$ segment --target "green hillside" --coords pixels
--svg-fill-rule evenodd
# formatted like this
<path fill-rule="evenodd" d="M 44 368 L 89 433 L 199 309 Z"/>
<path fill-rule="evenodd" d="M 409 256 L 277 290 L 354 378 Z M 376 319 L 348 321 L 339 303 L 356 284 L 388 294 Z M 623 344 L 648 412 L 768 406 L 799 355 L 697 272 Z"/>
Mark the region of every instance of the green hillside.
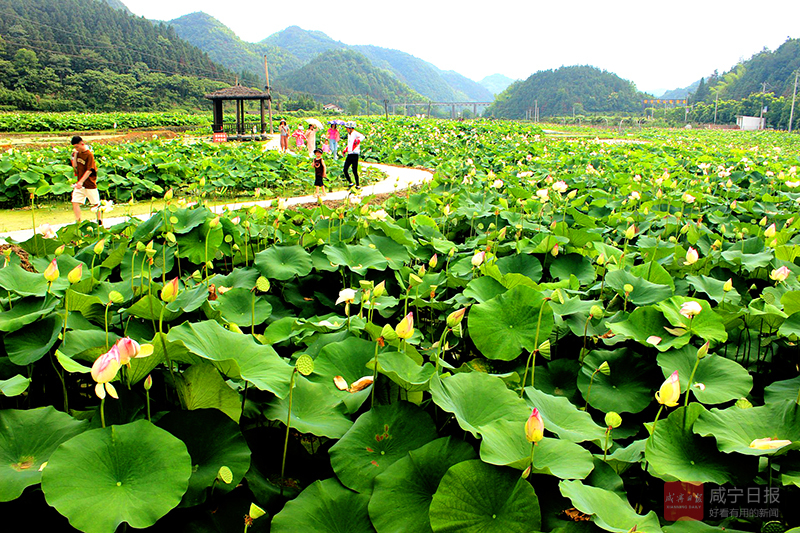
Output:
<path fill-rule="evenodd" d="M 122 1 L 118 0 L 98 0 L 103 1 L 111 7 L 115 9 L 120 10 L 127 13 L 132 13 L 129 9 Z"/>
<path fill-rule="evenodd" d="M 709 90 L 700 95 L 703 101 L 712 101 L 718 90 L 720 99 L 733 99 L 740 100 L 754 93 L 771 92 L 777 96 L 784 96 L 791 97 L 793 88 L 795 71 L 800 68 L 800 39 L 787 39 L 781 46 L 774 51 L 765 49 L 753 56 L 748 60 L 738 64 L 721 76 L 716 74 L 704 80 Z"/>
<path fill-rule="evenodd" d="M 450 70 L 448 71 L 440 71 L 441 77 L 463 97 L 459 100 L 476 101 L 485 101 L 483 102 L 493 101 L 494 95 L 485 88 L 476 82 L 454 71 Z"/>
<path fill-rule="evenodd" d="M 297 26 L 291 26 L 270 36 L 258 43 L 263 45 L 276 46 L 287 51 L 297 58 L 303 63 L 309 62 L 320 54 L 329 50 L 348 48 L 345 44 L 332 39 L 324 33 L 319 31 L 311 31 L 305 30 Z"/>
<path fill-rule="evenodd" d="M 318 100 L 346 103 L 347 96 L 365 96 L 374 101 L 391 100 L 420 101 L 425 100 L 422 96 L 398 80 L 388 72 L 374 67 L 364 55 L 352 50 L 332 50 L 318 56 L 300 69 L 287 75 L 282 82 L 288 90 L 310 94 Z"/>
<path fill-rule="evenodd" d="M 479 81 L 479 83 L 488 90 L 491 94 L 496 95 L 501 93 L 514 82 L 514 80 L 502 74 L 493 74 L 486 77 Z"/>
<path fill-rule="evenodd" d="M 633 83 L 614 74 L 591 66 L 570 66 L 557 69 L 537 72 L 525 80 L 515 82 L 499 95 L 494 104 L 487 109 L 486 115 L 504 118 L 524 118 L 526 110 L 533 107 L 537 99 L 541 117 L 572 114 L 574 105 L 576 113 L 607 112 L 632 112 L 641 110 L 641 101 L 645 95 L 637 91 Z"/>
<path fill-rule="evenodd" d="M 260 43 L 250 43 L 242 40 L 229 28 L 213 17 L 202 12 L 195 12 L 172 20 L 166 23 L 175 28 L 178 36 L 190 43 L 206 51 L 212 60 L 238 73 L 245 81 L 256 80 L 259 86 L 264 84 L 264 54 L 268 59 L 271 82 L 272 86 L 278 86 L 282 75 L 302 66 L 302 62 L 288 50 L 277 46 Z"/>
<path fill-rule="evenodd" d="M 0 100 L 0 106 L 5 109 L 80 110 L 137 110 L 179 107 L 206 107 L 201 95 L 233 82 L 234 74 L 213 62 L 206 54 L 178 37 L 174 29 L 161 24 L 154 24 L 97 0 L 0 0 Z"/>

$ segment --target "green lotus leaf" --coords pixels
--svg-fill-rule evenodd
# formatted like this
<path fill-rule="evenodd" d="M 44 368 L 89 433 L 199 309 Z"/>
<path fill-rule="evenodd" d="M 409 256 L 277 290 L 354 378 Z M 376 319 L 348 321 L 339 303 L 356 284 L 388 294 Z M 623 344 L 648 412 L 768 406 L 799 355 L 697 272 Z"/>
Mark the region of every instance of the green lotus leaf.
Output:
<path fill-rule="evenodd" d="M 17 374 L 10 378 L 5 380 L 0 380 L 0 393 L 6 397 L 11 397 L 21 395 L 28 387 L 32 380 L 21 375 Z"/>
<path fill-rule="evenodd" d="M 255 255 L 255 265 L 261 274 L 270 279 L 275 279 L 283 281 L 291 279 L 296 276 L 301 278 L 309 274 L 312 269 L 311 255 L 299 246 L 273 246 Z"/>
<path fill-rule="evenodd" d="M 541 263 L 535 256 L 528 254 L 516 254 L 502 257 L 497 260 L 496 265 L 502 274 L 516 273 L 524 275 L 535 282 L 540 282 L 543 271 Z"/>
<path fill-rule="evenodd" d="M 781 324 L 779 329 L 778 334 L 784 337 L 790 337 L 795 338 L 800 337 L 800 312 L 796 312 L 791 315 Z"/>
<path fill-rule="evenodd" d="M 624 296 L 624 285 L 630 285 L 634 288 L 628 295 L 628 301 L 638 306 L 649 305 L 670 298 L 674 292 L 672 288 L 666 285 L 656 284 L 623 270 L 610 271 L 606 276 L 606 284 Z"/>
<path fill-rule="evenodd" d="M 345 486 L 364 494 L 372 493 L 374 478 L 385 470 L 408 453 L 435 439 L 437 435 L 435 425 L 427 413 L 418 407 L 407 402 L 397 402 L 389 405 L 377 406 L 360 416 L 346 434 L 330 450 L 331 465 L 338 478 Z"/>
<path fill-rule="evenodd" d="M 647 281 L 660 285 L 666 285 L 675 290 L 675 284 L 672 276 L 665 268 L 655 261 L 649 261 L 646 263 L 640 264 L 631 268 L 630 271 L 632 275 L 640 277 Z"/>
<path fill-rule="evenodd" d="M 710 525 L 700 521 L 692 520 L 683 520 L 674 523 L 663 528 L 664 533 L 748 533 L 744 531 L 736 529 L 732 529 L 728 527 Z M 798 531 L 794 533 L 800 533 L 800 531 Z M 791 533 L 787 531 L 786 533 Z"/>
<path fill-rule="evenodd" d="M 697 400 L 704 404 L 718 404 L 744 397 L 750 393 L 753 385 L 753 377 L 740 364 L 721 355 L 710 354 L 699 361 L 693 383 L 702 384 L 705 388 L 692 387 L 692 393 Z M 680 349 L 658 354 L 657 360 L 665 379 L 677 369 L 680 378 L 682 393 L 685 393 L 696 359 L 697 350 L 691 346 L 686 346 Z"/>
<path fill-rule="evenodd" d="M 147 294 L 126 309 L 127 313 L 133 316 L 147 320 L 153 320 L 157 321 L 163 318 L 163 322 L 171 322 L 177 319 L 183 313 L 178 309 L 174 310 L 170 310 L 167 305 L 154 294 Z M 162 316 L 162 308 L 165 309 Z"/>
<path fill-rule="evenodd" d="M 166 311 L 173 313 L 177 313 L 181 311 L 186 312 L 192 312 L 200 308 L 208 300 L 209 290 L 204 284 L 199 284 L 194 287 L 181 291 L 176 298 L 176 299 L 166 305 Z"/>
<path fill-rule="evenodd" d="M 765 404 L 779 403 L 786 400 L 796 400 L 800 391 L 800 376 L 788 380 L 776 381 L 764 388 L 764 398 Z"/>
<path fill-rule="evenodd" d="M 430 382 L 431 395 L 434 402 L 443 410 L 454 414 L 461 428 L 477 437 L 481 427 L 499 419 L 525 422 L 530 414 L 530 410 L 519 396 L 507 388 L 501 378 L 480 372 L 467 372 L 441 378 L 434 376 Z"/>
<path fill-rule="evenodd" d="M 729 249 L 721 253 L 721 258 L 725 261 L 735 266 L 739 266 L 744 267 L 747 271 L 752 272 L 759 268 L 767 267 L 773 261 L 773 252 L 770 250 L 761 251 L 754 253 L 746 253 L 739 249 Z"/>
<path fill-rule="evenodd" d="M 631 350 L 623 348 L 614 351 L 596 350 L 587 354 L 577 379 L 578 387 L 586 400 L 589 393 L 589 384 L 592 383 L 588 404 L 604 412 L 614 411 L 620 413 L 638 413 L 647 407 L 653 400 L 654 369 L 651 362 Z M 602 372 L 595 372 L 603 362 L 607 362 L 611 373 L 607 376 Z M 594 372 L 594 380 L 590 379 Z"/>
<path fill-rule="evenodd" d="M 158 426 L 167 431 L 185 444 L 191 458 L 192 472 L 187 490 L 182 499 L 181 506 L 195 506 L 205 501 L 212 486 L 214 493 L 226 493 L 231 491 L 240 483 L 250 466 L 250 450 L 237 424 L 224 414 L 214 409 L 200 409 L 196 410 L 169 412 L 158 421 Z M 216 479 L 222 466 L 229 468 L 233 476 L 231 482 L 227 484 Z"/>
<path fill-rule="evenodd" d="M 209 409 L 217 409 L 238 423 L 241 415 L 242 408 L 240 395 L 227 384 L 218 371 L 212 364 L 204 362 L 200 364 L 193 364 L 179 376 L 176 377 L 178 385 L 178 392 L 183 400 L 183 404 L 188 410 Z"/>
<path fill-rule="evenodd" d="M 65 442 L 52 454 L 42 477 L 42 487 L 47 503 L 69 519 L 71 525 L 87 533 L 113 533 L 123 521 L 136 528 L 149 527 L 180 503 L 192 472 L 192 463 L 185 444 L 165 431 L 144 420 L 128 424 L 87 431 Z"/>
<path fill-rule="evenodd" d="M 531 351 L 538 348 L 539 344 L 548 338 L 553 326 L 553 314 L 541 293 L 529 287 L 518 286 L 485 302 L 472 307 L 468 317 L 468 329 L 470 337 L 483 355 L 489 359 L 498 359 L 509 361 L 518 357 L 524 350 Z"/>
<path fill-rule="evenodd" d="M 580 370 L 580 365 L 577 360 L 565 359 L 558 359 L 549 362 L 544 366 L 537 367 L 534 376 L 535 381 L 534 385 L 536 389 L 546 393 L 551 396 L 561 396 L 572 400 L 577 391 L 576 377 Z"/>
<path fill-rule="evenodd" d="M 56 313 L 44 318 L 6 335 L 3 339 L 6 351 L 12 363 L 22 367 L 35 362 L 47 354 L 58 340 L 63 323 L 62 317 Z"/>
<path fill-rule="evenodd" d="M 388 261 L 379 250 L 362 245 L 335 245 L 337 246 L 326 245 L 322 251 L 333 265 L 346 266 L 354 272 L 360 275 L 365 275 L 368 269 L 385 270 L 388 265 Z"/>
<path fill-rule="evenodd" d="M 372 376 L 372 372 L 366 364 L 374 358 L 375 343 L 366 340 L 348 336 L 344 341 L 331 343 L 324 346 L 314 361 L 314 372 L 307 378 L 311 381 L 325 385 L 331 396 L 343 401 L 349 414 L 356 412 L 371 394 L 371 385 L 358 392 L 352 393 L 338 389 L 333 381 L 336 376 L 341 376 L 349 385 L 366 376 Z"/>
<path fill-rule="evenodd" d="M 449 468 L 443 477 L 433 497 L 430 509 L 430 522 L 434 533 L 530 533 L 541 530 L 541 517 L 538 498 L 531 484 L 521 478 L 518 471 L 486 464 L 479 460 L 468 460 L 459 463 Z"/>
<path fill-rule="evenodd" d="M 33 297 L 28 297 L 21 300 L 15 301 L 12 309 L 0 313 L 0 331 L 9 332 L 13 332 L 23 327 L 36 321 L 52 312 L 57 302 L 55 299 L 42 301 L 41 299 Z"/>
<path fill-rule="evenodd" d="M 217 287 L 240 288 L 244 288 L 249 290 L 256 286 L 256 281 L 260 275 L 258 270 L 251 267 L 247 268 L 241 267 L 237 267 L 232 270 L 230 274 L 226 275 L 216 275 L 208 281 Z"/>
<path fill-rule="evenodd" d="M 480 449 L 481 460 L 487 463 L 515 468 L 522 471 L 530 465 L 531 447 L 525 436 L 525 423 L 528 419 L 520 421 L 500 420 L 481 426 L 482 439 Z M 593 469 L 593 461 L 591 453 L 581 446 L 566 440 L 546 437 L 536 444 L 535 448 L 532 472 L 552 475 L 564 479 L 585 479 Z"/>
<path fill-rule="evenodd" d="M 229 370 L 215 365 L 229 377 L 245 379 L 260 389 L 271 392 L 280 398 L 285 398 L 289 391 L 289 384 L 293 368 L 287 363 L 269 346 L 258 344 L 251 337 L 229 331 L 213 320 L 194 323 L 185 323 L 170 330 L 167 336 L 168 340 L 181 343 L 192 353 L 202 358 L 228 366 L 234 361 L 238 367 L 238 375 L 231 375 Z"/>
<path fill-rule="evenodd" d="M 707 341 L 718 342 L 725 342 L 727 339 L 727 334 L 721 317 L 713 311 L 707 301 L 692 299 L 680 296 L 674 296 L 668 300 L 657 303 L 655 307 L 663 312 L 668 321 L 675 327 L 683 328 L 700 337 Z M 683 304 L 692 300 L 700 303 L 702 311 L 692 319 L 687 318 L 680 314 L 680 310 Z"/>
<path fill-rule="evenodd" d="M 399 270 L 406 264 L 410 262 L 411 258 L 407 248 L 390 238 L 373 233 L 361 240 L 361 244 L 368 247 L 377 249 L 383 257 L 388 263 L 389 268 L 393 270 Z M 332 262 L 334 260 L 328 259 Z"/>
<path fill-rule="evenodd" d="M 232 289 L 219 296 L 217 301 L 216 310 L 220 311 L 222 317 L 226 322 L 233 323 L 243 328 L 253 325 L 259 325 L 266 321 L 270 316 L 272 312 L 272 307 L 267 301 L 260 297 L 250 290 L 242 288 Z"/>
<path fill-rule="evenodd" d="M 582 285 L 587 285 L 594 281 L 597 275 L 596 271 L 590 259 L 580 254 L 567 254 L 565 255 L 560 255 L 554 259 L 549 268 L 550 274 L 553 279 L 564 280 L 569 280 L 571 275 L 575 275 Z"/>
<path fill-rule="evenodd" d="M 433 364 L 427 362 L 421 365 L 405 354 L 397 351 L 390 351 L 379 354 L 378 361 L 378 369 L 380 373 L 385 375 L 398 385 L 408 391 L 422 391 L 430 389 L 428 383 L 436 371 Z M 374 365 L 370 360 L 367 364 L 370 368 Z"/>
<path fill-rule="evenodd" d="M 429 510 L 432 499 L 443 476 L 450 467 L 463 461 L 476 458 L 472 447 L 465 442 L 448 437 L 437 439 L 409 452 L 406 456 L 398 460 L 375 478 L 373 493 L 369 503 L 369 515 L 378 533 L 431 533 L 429 514 Z"/>
<path fill-rule="evenodd" d="M 611 491 L 587 485 L 578 480 L 572 481 L 565 480 L 559 483 L 559 488 L 562 495 L 570 500 L 575 508 L 584 513 L 592 516 L 592 521 L 601 528 L 607 531 L 619 533 L 628 533 L 636 525 L 636 532 L 651 533 L 661 533 L 658 517 L 654 511 L 650 511 L 647 515 L 638 515 L 625 498 Z"/>
<path fill-rule="evenodd" d="M 284 507 L 273 519 L 270 530 L 273 533 L 295 533 L 301 531 L 363 533 L 374 533 L 368 512 L 369 496 L 351 491 L 344 487 L 335 478 L 312 482 L 297 498 L 286 503 Z"/>
<path fill-rule="evenodd" d="M 508 289 L 503 284 L 491 277 L 487 276 L 483 276 L 470 280 L 462 294 L 464 296 L 472 299 L 479 303 L 483 303 L 488 301 L 499 295 L 505 293 Z"/>
<path fill-rule="evenodd" d="M 180 209 L 166 215 L 171 219 L 167 227 L 174 233 L 179 234 L 184 234 L 205 223 L 211 214 L 207 208 L 186 208 Z"/>
<path fill-rule="evenodd" d="M 48 282 L 41 273 L 29 272 L 23 269 L 18 265 L 14 264 L 10 264 L 0 270 L 0 288 L 13 292 L 23 297 L 28 296 L 44 297 L 48 291 Z M 60 276 L 54 281 L 50 287 L 50 292 L 61 293 L 70 285 L 65 275 L 69 272 L 63 264 L 66 260 L 56 261 L 59 266 Z M 77 261 L 72 260 L 75 265 Z"/>
<path fill-rule="evenodd" d="M 750 460 L 744 461 L 727 456 L 718 451 L 713 440 L 700 437 L 691 431 L 698 417 L 706 413 L 705 408 L 697 403 L 691 403 L 687 410 L 682 407 L 674 410 L 668 417 L 657 422 L 655 432 L 646 444 L 645 457 L 650 464 L 652 474 L 666 481 L 711 482 L 722 484 L 745 479 L 744 474 L 755 474 L 756 463 Z"/>
<path fill-rule="evenodd" d="M 594 423 L 590 414 L 580 410 L 566 398 L 549 395 L 532 387 L 525 387 L 525 394 L 529 407 L 523 420 L 526 420 L 532 408 L 537 408 L 542 416 L 546 430 L 556 433 L 560 438 L 573 442 L 593 441 L 600 446 L 605 437 L 605 429 Z"/>
<path fill-rule="evenodd" d="M 14 500 L 20 496 L 26 487 L 40 483 L 42 476 L 42 465 L 50 460 L 51 455 L 60 444 L 85 431 L 88 427 L 88 422 L 76 420 L 50 406 L 27 410 L 0 410 L 0 477 L 0 503 Z"/>
<path fill-rule="evenodd" d="M 665 328 L 673 328 L 672 324 L 665 318 L 662 312 L 652 306 L 637 307 L 625 320 L 608 324 L 609 329 L 615 334 L 635 340 L 641 344 L 648 346 L 654 345 L 648 340 L 655 336 L 661 339 L 655 346 L 659 351 L 665 351 L 675 348 L 685 346 L 692 338 L 688 335 L 675 336 Z"/>
<path fill-rule="evenodd" d="M 706 294 L 714 301 L 719 302 L 723 301 L 737 305 L 741 302 L 741 296 L 735 288 L 727 292 L 723 291 L 727 280 L 720 280 L 707 276 L 703 275 L 701 276 L 687 276 L 686 281 L 696 290 Z"/>
<path fill-rule="evenodd" d="M 224 238 L 224 234 L 223 229 L 219 226 L 212 228 L 209 226 L 210 218 L 203 223 L 202 227 L 196 227 L 184 234 L 179 234 L 176 236 L 177 240 L 178 257 L 185 259 L 196 265 L 201 265 L 208 261 L 213 260 L 217 250 L 222 245 Z"/>
<path fill-rule="evenodd" d="M 800 408 L 794 399 L 741 410 L 735 406 L 724 409 L 714 409 L 702 413 L 694 426 L 694 431 L 699 435 L 712 436 L 716 439 L 719 450 L 726 453 L 736 452 L 742 454 L 755 456 L 774 454 L 779 455 L 791 450 L 800 448 Z M 791 444 L 774 449 L 761 449 L 749 446 L 756 440 L 766 438 L 777 440 L 789 440 Z"/>
<path fill-rule="evenodd" d="M 302 376 L 295 376 L 295 386 L 292 396 L 290 427 L 294 428 L 301 433 L 311 434 L 336 439 L 341 438 L 351 427 L 353 423 L 347 416 L 345 407 L 340 398 L 330 394 L 327 386 L 320 383 L 314 383 Z M 273 398 L 263 409 L 263 414 L 267 419 L 281 421 L 285 424 L 289 409 L 289 399 Z"/>

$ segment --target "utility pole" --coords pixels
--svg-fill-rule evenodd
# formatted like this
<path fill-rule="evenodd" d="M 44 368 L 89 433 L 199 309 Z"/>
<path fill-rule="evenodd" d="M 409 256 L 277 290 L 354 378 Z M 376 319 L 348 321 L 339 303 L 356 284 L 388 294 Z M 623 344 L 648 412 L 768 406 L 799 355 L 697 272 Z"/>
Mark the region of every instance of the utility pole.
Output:
<path fill-rule="evenodd" d="M 388 112 L 388 99 L 384 99 L 384 103 L 385 113 L 386 120 L 388 120 L 389 117 Z"/>
<path fill-rule="evenodd" d="M 718 101 L 719 91 L 716 92 L 715 102 L 714 121 L 715 126 L 717 122 L 717 113 Z"/>
<path fill-rule="evenodd" d="M 798 79 L 798 75 L 800 74 L 800 70 L 797 70 L 795 78 L 794 87 L 790 117 L 788 131 L 790 133 L 792 132 L 793 118 L 797 91 Z"/>
<path fill-rule="evenodd" d="M 268 97 L 269 125 L 270 123 L 270 134 L 274 134 L 273 125 L 272 101 L 271 99 L 271 90 L 269 82 L 268 65 L 267 61 L 267 57 L 265 54 L 264 59 L 264 63 L 266 83 L 266 90 Z M 263 116 L 263 106 L 262 108 L 262 118 Z"/>

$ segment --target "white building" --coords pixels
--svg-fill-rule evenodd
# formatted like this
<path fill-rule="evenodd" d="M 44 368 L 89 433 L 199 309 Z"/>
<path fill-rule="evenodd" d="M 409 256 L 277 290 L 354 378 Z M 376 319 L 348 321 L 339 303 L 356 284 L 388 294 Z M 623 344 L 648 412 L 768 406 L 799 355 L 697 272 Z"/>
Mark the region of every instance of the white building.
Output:
<path fill-rule="evenodd" d="M 747 116 L 737 115 L 737 126 L 742 130 L 760 130 L 765 129 L 766 119 L 762 117 Z"/>

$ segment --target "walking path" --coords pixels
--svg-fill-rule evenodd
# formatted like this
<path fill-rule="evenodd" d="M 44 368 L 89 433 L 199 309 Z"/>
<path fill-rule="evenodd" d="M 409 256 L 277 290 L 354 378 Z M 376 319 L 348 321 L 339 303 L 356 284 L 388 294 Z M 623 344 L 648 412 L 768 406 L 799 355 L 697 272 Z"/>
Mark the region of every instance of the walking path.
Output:
<path fill-rule="evenodd" d="M 389 194 L 432 180 L 432 172 L 424 170 L 369 163 L 360 163 L 362 167 L 368 166 L 376 168 L 386 173 L 388 177 L 381 181 L 363 188 L 358 196 L 363 197 L 381 194 Z M 226 204 L 208 208 L 213 212 L 218 213 L 236 210 L 251 206 L 259 206 L 266 207 L 276 203 L 278 199 L 271 200 Z M 33 237 L 33 229 L 26 229 L 12 232 L 0 233 L 0 244 L 10 241 L 23 242 Z M 104 227 L 110 227 L 125 222 L 131 218 L 137 218 L 141 220 L 147 220 L 153 214 L 145 213 L 146 214 L 120 217 L 109 217 L 104 219 Z M 312 195 L 284 199 L 286 206 L 317 203 L 317 198 Z M 331 192 L 322 197 L 323 200 L 344 200 L 350 192 L 342 189 L 341 191 Z M 71 222 L 57 225 L 51 225 L 52 229 L 56 231 L 60 228 L 75 223 Z"/>

